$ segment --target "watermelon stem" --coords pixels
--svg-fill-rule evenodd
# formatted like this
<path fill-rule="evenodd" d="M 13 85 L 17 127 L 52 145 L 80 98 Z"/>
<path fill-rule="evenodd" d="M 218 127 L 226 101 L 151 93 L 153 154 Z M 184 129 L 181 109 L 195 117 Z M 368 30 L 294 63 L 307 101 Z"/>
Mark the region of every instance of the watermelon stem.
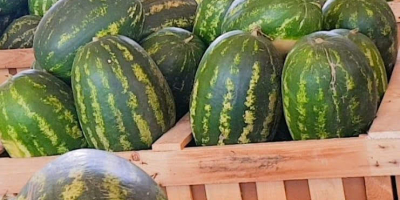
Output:
<path fill-rule="evenodd" d="M 251 35 L 256 36 L 256 37 L 261 35 L 262 36 L 263 36 L 271 41 L 273 41 L 273 39 L 266 34 L 262 32 L 262 30 L 260 26 L 257 26 L 252 30 Z"/>
<path fill-rule="evenodd" d="M 187 38 L 184 40 L 185 44 L 189 43 L 194 37 L 192 34 L 189 38 Z"/>

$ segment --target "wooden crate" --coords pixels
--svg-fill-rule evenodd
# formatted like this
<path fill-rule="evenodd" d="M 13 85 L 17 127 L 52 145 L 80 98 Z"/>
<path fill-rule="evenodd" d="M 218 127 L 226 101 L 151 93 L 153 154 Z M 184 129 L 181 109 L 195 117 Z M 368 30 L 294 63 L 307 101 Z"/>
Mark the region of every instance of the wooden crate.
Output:
<path fill-rule="evenodd" d="M 1 84 L 7 80 L 11 75 L 14 75 L 19 72 L 30 68 L 34 60 L 33 50 L 31 49 L 17 49 L 15 50 L 1 50 L 0 53 L 0 84 Z"/>
<path fill-rule="evenodd" d="M 170 200 L 393 200 L 400 195 L 400 125 L 397 121 L 400 117 L 400 53 L 388 90 L 378 111 L 378 115 L 367 134 L 357 138 L 268 143 L 211 147 L 187 147 L 192 138 L 188 117 L 184 117 L 175 127 L 153 144 L 152 150 L 144 151 L 122 152 L 116 154 L 134 163 L 143 169 L 165 188 Z M 0 194 L 11 193 L 17 193 L 33 174 L 58 156 L 23 159 L 0 158 Z M 10 65 L 17 69 L 29 67 L 33 60 L 30 50 L 24 50 L 22 58 L 18 56 L 18 63 L 24 60 L 24 64 L 16 65 L 11 56 L 17 55 L 20 51 L 7 51 L 7 55 L 0 52 L 1 63 L 7 58 L 10 64 L 0 65 L 0 70 L 7 69 Z M 390 3 L 400 23 L 400 0 Z"/>

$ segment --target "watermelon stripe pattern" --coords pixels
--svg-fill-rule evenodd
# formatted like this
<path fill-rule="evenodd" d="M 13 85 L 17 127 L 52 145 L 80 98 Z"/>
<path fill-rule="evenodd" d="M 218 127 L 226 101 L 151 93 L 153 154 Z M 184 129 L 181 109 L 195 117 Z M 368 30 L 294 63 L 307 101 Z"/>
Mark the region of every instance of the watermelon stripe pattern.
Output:
<path fill-rule="evenodd" d="M 79 117 L 84 133 L 90 146 L 99 149 L 110 151 L 126 151 L 136 149 L 148 149 L 154 141 L 175 124 L 175 106 L 170 88 L 155 63 L 139 45 L 128 38 L 121 36 L 108 36 L 88 44 L 80 49 L 75 59 L 73 67 L 72 84 Z"/>
<path fill-rule="evenodd" d="M 126 0 L 104 1 L 82 0 L 67 0 L 54 5 L 52 9 L 44 16 L 37 29 L 37 36 L 34 40 L 34 46 L 35 58 L 43 68 L 47 71 L 69 83 L 71 74 L 72 63 L 77 50 L 82 46 L 92 41 L 93 37 L 99 37 L 122 34 L 134 39 L 138 39 L 140 37 L 144 21 L 144 14 L 142 5 L 138 0 L 124 1 Z"/>
<path fill-rule="evenodd" d="M 330 32 L 320 31 L 307 36 L 297 43 L 296 45 L 288 55 L 284 66 L 282 84 L 285 119 L 295 140 L 319 139 L 356 136 L 367 131 L 370 124 L 376 116 L 377 104 L 377 89 L 373 71 L 369 65 L 367 59 L 360 49 L 352 42 L 348 39 L 340 35 Z"/>
<path fill-rule="evenodd" d="M 205 45 L 197 36 L 186 30 L 179 28 L 174 28 L 165 28 L 151 35 L 141 42 L 142 47 L 144 48 L 156 63 L 166 79 L 173 93 L 177 110 L 177 117 L 178 119 L 184 116 L 189 110 L 190 95 L 193 88 L 193 83 L 197 68 L 206 49 Z"/>
<path fill-rule="evenodd" d="M 378 0 L 354 0 L 350 1 L 346 0 L 328 0 L 323 8 L 324 24 L 324 28 L 328 30 L 341 28 L 346 29 L 357 29 L 362 33 L 370 38 L 375 44 L 379 50 L 384 61 L 388 77 L 390 78 L 397 58 L 398 50 L 398 31 L 396 19 L 391 8 L 386 1 Z"/>
<path fill-rule="evenodd" d="M 273 138 L 280 115 L 280 79 L 280 75 L 282 68 L 282 64 L 277 52 L 270 41 L 262 36 L 257 36 L 241 31 L 232 31 L 221 36 L 211 44 L 202 59 L 198 70 L 196 76 L 190 104 L 190 120 L 195 140 L 198 145 L 218 145 L 257 142 L 264 142 Z"/>
<path fill-rule="evenodd" d="M 211 44 L 217 37 L 221 35 L 221 28 L 224 17 L 229 8 L 233 1 L 234 0 L 203 0 L 199 5 L 197 9 L 195 22 L 194 24 L 193 33 L 200 37 L 207 45 Z"/>
<path fill-rule="evenodd" d="M 198 3 L 194 0 L 141 0 L 142 2 L 145 13 L 145 18 L 143 30 L 142 39 L 159 30 L 166 27 L 174 27 L 181 28 L 192 31 Z"/>
<path fill-rule="evenodd" d="M 42 16 L 59 0 L 28 0 L 29 10 L 30 14 L 33 15 Z"/>
<path fill-rule="evenodd" d="M 88 149 L 83 150 L 79 150 L 68 153 L 61 156 L 33 175 L 21 191 L 16 200 L 30 200 L 43 199 L 61 200 L 84 199 L 96 199 L 141 200 L 167 200 L 166 196 L 162 190 L 149 175 L 125 159 L 103 151 Z"/>
<path fill-rule="evenodd" d="M 16 20 L 12 23 L 10 25 L 5 31 L 1 38 L 0 39 L 0 48 L 3 49 L 13 49 L 32 48 L 33 44 L 34 35 L 41 18 L 40 17 L 28 15 L 20 18 Z"/>
<path fill-rule="evenodd" d="M 74 149 L 85 147 L 86 143 L 79 125 L 78 120 L 73 102 L 72 92 L 69 87 L 59 80 L 45 72 L 34 70 L 28 70 L 18 74 L 0 87 L 0 138 L 7 151 L 11 157 L 31 157 L 57 155 L 62 154 Z"/>

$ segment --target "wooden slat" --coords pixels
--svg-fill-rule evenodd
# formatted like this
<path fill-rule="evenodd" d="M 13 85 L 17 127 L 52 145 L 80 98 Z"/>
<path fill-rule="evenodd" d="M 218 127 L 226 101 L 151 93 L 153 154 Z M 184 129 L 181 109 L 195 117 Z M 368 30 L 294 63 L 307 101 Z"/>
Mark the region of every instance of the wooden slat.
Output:
<path fill-rule="evenodd" d="M 309 185 L 311 197 L 312 200 L 345 200 L 345 196 L 344 191 L 342 179 L 338 178 L 336 179 L 313 179 L 309 180 Z"/>
<path fill-rule="evenodd" d="M 29 68 L 33 63 L 35 59 L 33 53 L 33 49 L 16 49 L 14 50 L 1 50 L 0 53 L 0 68 Z"/>
<path fill-rule="evenodd" d="M 256 184 L 254 183 L 241 183 L 240 186 L 242 198 L 244 200 L 260 200 L 257 197 L 257 193 Z"/>
<path fill-rule="evenodd" d="M 0 84 L 1 84 L 8 80 L 10 76 L 8 69 L 0 69 Z"/>
<path fill-rule="evenodd" d="M 285 186 L 283 181 L 278 181 L 274 182 L 260 182 L 256 183 L 257 188 L 257 192 L 258 200 L 287 200 L 286 195 Z"/>
<path fill-rule="evenodd" d="M 167 190 L 168 200 L 193 200 L 193 199 L 190 186 L 170 186 L 172 187 L 167 187 Z"/>
<path fill-rule="evenodd" d="M 218 146 L 219 147 L 193 147 L 178 151 L 155 152 L 149 151 L 125 152 L 116 154 L 131 160 L 150 175 L 156 175 L 155 180 L 164 186 L 183 185 L 193 185 L 223 183 L 262 182 L 269 181 L 328 178 L 377 176 L 394 175 L 400 175 L 400 169 L 396 161 L 400 160 L 400 148 L 399 141 L 386 139 L 378 140 L 371 140 L 359 138 L 349 138 L 345 139 L 333 139 L 317 141 L 298 141 L 292 142 Z M 31 175 L 34 172 L 39 170 L 53 158 L 45 158 L 17 159 L 0 158 L 0 190 L 18 191 Z M 26 163 L 34 163 L 27 166 Z"/>
<path fill-rule="evenodd" d="M 393 191 L 392 187 L 391 178 L 390 176 L 385 176 L 381 177 L 365 177 L 366 192 L 367 196 L 367 200 L 393 200 Z"/>
<path fill-rule="evenodd" d="M 17 73 L 27 70 L 31 69 L 29 68 L 18 68 L 16 69 Z"/>
<path fill-rule="evenodd" d="M 192 134 L 190 125 L 189 120 L 189 114 L 186 114 L 169 132 L 171 133 L 169 134 L 165 134 L 152 145 L 152 150 L 155 151 L 171 151 L 182 150 L 192 139 Z"/>
<path fill-rule="evenodd" d="M 400 138 L 400 123 L 396 120 L 399 118 L 400 108 L 400 52 L 399 54 L 396 66 L 394 69 L 390 83 L 387 91 L 382 101 L 377 114 L 377 118 L 374 121 L 368 134 L 370 138 L 376 139 L 387 138 Z"/>
<path fill-rule="evenodd" d="M 395 13 L 396 21 L 399 22 L 400 22 L 400 2 L 396 1 L 392 1 L 394 2 L 388 2 L 389 6 L 392 8 L 394 15 Z"/>
<path fill-rule="evenodd" d="M 396 176 L 396 180 L 397 194 L 398 198 L 400 198 L 400 176 Z"/>
<path fill-rule="evenodd" d="M 288 200 L 311 200 L 310 192 L 309 189 L 308 180 L 294 180 L 292 181 L 285 181 L 284 180 L 287 199 Z"/>
<path fill-rule="evenodd" d="M 239 184 L 215 184 L 211 185 L 205 185 L 206 192 L 207 196 L 207 200 L 242 200 L 241 195 Z"/>
<path fill-rule="evenodd" d="M 365 182 L 363 177 L 359 178 L 344 178 L 342 179 L 346 200 L 367 200 L 366 195 Z"/>

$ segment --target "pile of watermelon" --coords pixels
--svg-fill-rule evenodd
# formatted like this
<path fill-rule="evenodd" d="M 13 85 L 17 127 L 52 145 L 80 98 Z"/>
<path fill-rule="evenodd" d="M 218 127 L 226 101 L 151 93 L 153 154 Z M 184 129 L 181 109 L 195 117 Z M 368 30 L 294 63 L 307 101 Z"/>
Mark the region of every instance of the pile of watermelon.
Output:
<path fill-rule="evenodd" d="M 20 8 L 31 14 L 17 19 L 4 31 L 0 44 L 4 48 L 28 48 L 33 46 L 36 61 L 30 70 L 19 73 L 0 86 L 0 134 L 2 143 L 11 157 L 28 157 L 57 155 L 81 148 L 92 148 L 109 151 L 123 151 L 149 149 L 156 140 L 174 126 L 176 121 L 189 112 L 192 131 L 197 145 L 214 145 L 241 144 L 271 141 L 317 139 L 357 136 L 367 131 L 376 114 L 380 102 L 385 92 L 395 63 L 398 47 L 396 22 L 390 7 L 383 0 L 331 0 L 327 1 L 307 0 L 206 0 L 199 2 L 192 0 L 117 0 L 111 1 L 89 0 L 51 0 L 3 1 L 1 11 L 7 15 Z"/>
<path fill-rule="evenodd" d="M 31 69 L 18 74 L 0 86 L 0 139 L 9 155 L 14 158 L 59 155 L 76 149 L 89 148 L 115 152 L 148 149 L 160 137 L 175 125 L 176 121 L 189 112 L 191 126 L 196 144 L 200 146 L 238 144 L 286 140 L 320 139 L 357 136 L 367 131 L 375 116 L 393 70 L 398 52 L 397 27 L 395 17 L 385 0 L 233 0 L 112 0 L 0 0 L 0 28 L 3 33 L 0 42 L 0 49 L 33 48 L 36 60 Z M 85 174 L 79 170 L 69 172 L 75 182 Z M 102 153 L 87 151 L 85 155 L 93 154 L 93 158 Z M 37 176 L 38 181 L 48 174 Z"/>

